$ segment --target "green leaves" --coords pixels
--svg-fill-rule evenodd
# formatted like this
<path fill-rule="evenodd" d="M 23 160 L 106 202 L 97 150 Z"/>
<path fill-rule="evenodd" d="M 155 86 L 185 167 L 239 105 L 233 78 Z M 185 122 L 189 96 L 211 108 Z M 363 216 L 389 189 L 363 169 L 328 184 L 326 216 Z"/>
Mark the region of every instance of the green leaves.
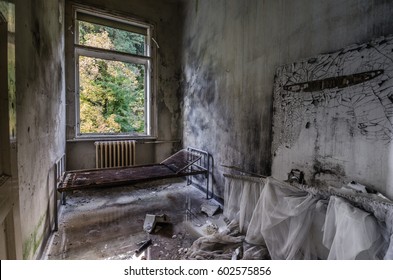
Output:
<path fill-rule="evenodd" d="M 145 41 L 146 37 L 143 35 L 130 32 L 119 29 L 86 22 L 82 21 L 79 21 L 79 44 L 87 46 L 122 52 L 138 55 L 145 55 Z"/>
<path fill-rule="evenodd" d="M 88 133 L 145 133 L 145 66 L 141 65 L 117 61 L 108 60 L 84 56 L 79 56 L 80 109 L 80 132 L 85 134 Z M 144 52 L 144 36 L 123 31 L 107 27 L 100 27 L 95 24 L 84 23 L 80 25 L 80 36 L 79 43 L 86 45 L 136 53 Z"/>

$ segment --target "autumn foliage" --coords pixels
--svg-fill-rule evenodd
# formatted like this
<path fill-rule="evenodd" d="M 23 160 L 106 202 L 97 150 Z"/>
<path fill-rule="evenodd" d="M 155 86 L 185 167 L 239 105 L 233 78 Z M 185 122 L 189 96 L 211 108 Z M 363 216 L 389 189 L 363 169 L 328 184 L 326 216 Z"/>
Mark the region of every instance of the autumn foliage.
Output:
<path fill-rule="evenodd" d="M 80 121 L 80 132 L 84 134 L 95 133 L 143 133 L 145 130 L 145 65 L 112 60 L 107 60 L 95 57 L 85 56 L 79 56 L 79 87 Z M 145 36 L 117 29 L 84 22 L 79 22 L 79 44 L 92 47 L 134 54 L 144 54 Z"/>

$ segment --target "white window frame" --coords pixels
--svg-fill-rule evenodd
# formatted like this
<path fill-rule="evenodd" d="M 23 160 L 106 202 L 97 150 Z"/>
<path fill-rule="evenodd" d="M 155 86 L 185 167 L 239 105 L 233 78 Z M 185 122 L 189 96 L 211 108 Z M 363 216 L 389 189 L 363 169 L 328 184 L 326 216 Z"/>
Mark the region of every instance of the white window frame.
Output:
<path fill-rule="evenodd" d="M 8 44 L 7 31 L 7 22 L 3 16 L 2 12 L 0 10 L 0 52 L 1 50 L 0 57 L 0 101 L 0 143 L 1 148 L 0 157 L 0 187 L 3 183 L 2 181 L 4 173 L 10 173 L 8 169 L 9 157 L 8 153 L 9 147 L 7 141 L 9 141 L 8 113 L 9 109 L 8 98 L 8 63 L 7 59 L 8 55 L 7 42 Z"/>
<path fill-rule="evenodd" d="M 125 139 L 145 139 L 156 138 L 155 112 L 156 112 L 154 85 L 154 72 L 155 58 L 153 45 L 151 44 L 152 40 L 153 26 L 141 21 L 125 17 L 84 8 L 74 7 L 73 12 L 74 39 L 73 46 L 74 50 L 75 90 L 75 138 L 80 140 L 87 139 Z M 140 64 L 145 65 L 145 117 L 145 133 L 80 133 L 80 97 L 79 66 L 79 56 L 93 57 L 100 59 L 111 60 L 129 63 Z M 146 54 L 142 55 L 131 54 L 117 51 L 97 48 L 78 44 L 79 36 L 77 13 L 81 13 L 105 19 L 110 21 L 124 23 L 131 26 L 141 27 L 146 29 L 147 33 L 145 44 Z"/>

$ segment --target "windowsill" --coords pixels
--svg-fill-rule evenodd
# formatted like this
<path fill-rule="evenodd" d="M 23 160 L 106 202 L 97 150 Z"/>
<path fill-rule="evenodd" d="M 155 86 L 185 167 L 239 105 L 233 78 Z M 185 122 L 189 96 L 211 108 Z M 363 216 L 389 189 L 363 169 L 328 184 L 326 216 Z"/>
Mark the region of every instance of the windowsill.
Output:
<path fill-rule="evenodd" d="M 149 140 L 156 140 L 156 137 L 152 136 L 103 136 L 81 136 L 75 138 L 67 139 L 67 142 L 83 142 L 102 141 L 111 141 L 130 140 L 142 141 Z"/>
<path fill-rule="evenodd" d="M 134 140 L 141 144 L 156 144 L 175 143 L 180 143 L 181 141 L 180 139 L 170 140 L 164 140 L 156 139 L 158 138 L 153 136 L 139 137 L 122 137 L 118 136 L 120 137 L 80 137 L 66 140 L 67 143 L 91 142 L 98 141 L 113 141 L 130 140 Z"/>

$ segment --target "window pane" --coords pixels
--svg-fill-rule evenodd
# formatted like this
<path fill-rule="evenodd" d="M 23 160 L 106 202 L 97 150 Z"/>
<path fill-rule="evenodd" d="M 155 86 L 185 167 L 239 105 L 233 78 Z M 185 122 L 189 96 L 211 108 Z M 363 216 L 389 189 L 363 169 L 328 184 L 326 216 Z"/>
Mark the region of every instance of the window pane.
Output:
<path fill-rule="evenodd" d="M 78 21 L 79 25 L 79 44 L 82 45 L 99 48 L 118 51 L 138 55 L 146 55 L 145 42 L 146 36 L 128 31 L 82 21 Z"/>
<path fill-rule="evenodd" d="M 93 133 L 145 133 L 145 66 L 141 65 L 81 56 L 80 55 L 79 60 L 80 104 L 80 133 L 84 134 Z"/>

